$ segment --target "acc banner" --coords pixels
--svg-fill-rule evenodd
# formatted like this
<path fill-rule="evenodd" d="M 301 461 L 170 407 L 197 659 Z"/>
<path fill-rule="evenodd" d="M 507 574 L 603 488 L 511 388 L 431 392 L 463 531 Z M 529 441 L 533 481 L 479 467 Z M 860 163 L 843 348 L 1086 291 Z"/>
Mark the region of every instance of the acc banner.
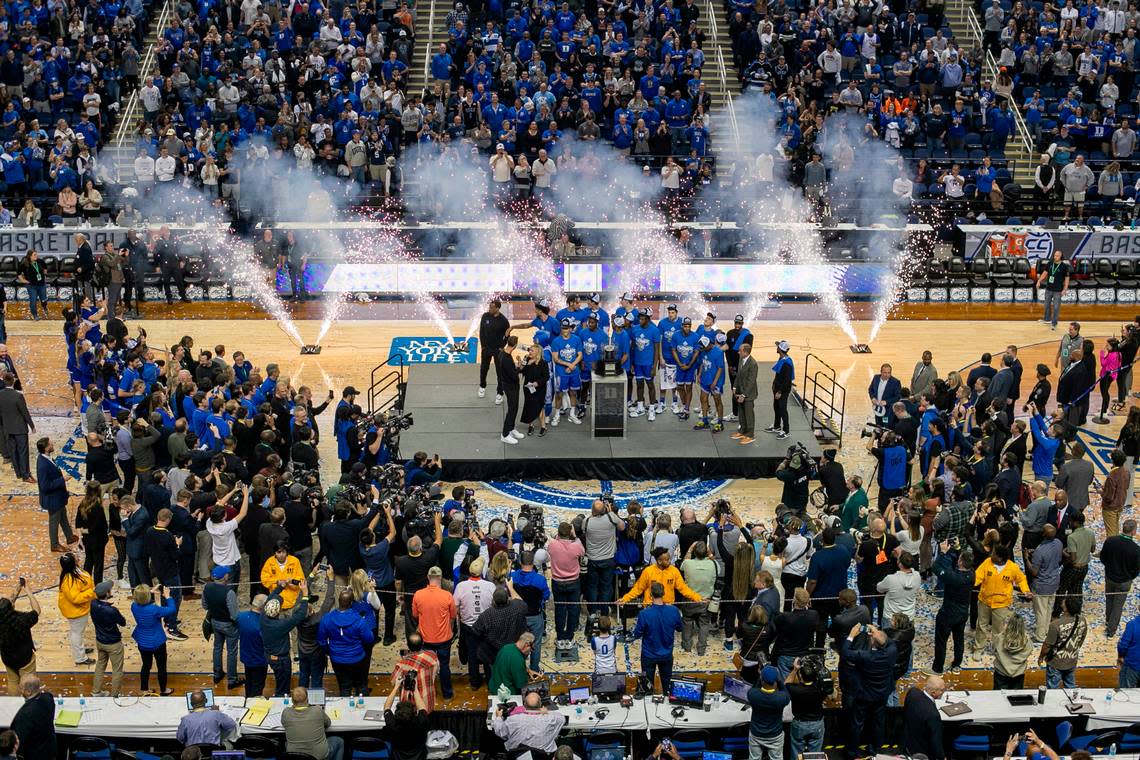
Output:
<path fill-rule="evenodd" d="M 963 255 L 968 261 L 980 254 L 988 254 L 990 237 L 1012 231 L 1024 233 L 1026 256 L 1031 260 L 1048 260 L 1056 249 L 1061 250 L 1067 260 L 1081 258 L 1093 260 L 1103 258 L 1115 261 L 1122 258 L 1134 259 L 1140 257 L 1140 230 L 1125 229 L 1118 231 L 1111 228 L 1046 230 L 1038 227 L 1024 228 L 1013 228 L 1001 226 L 964 226 L 960 227 L 963 243 Z"/>
<path fill-rule="evenodd" d="M 465 363 L 476 363 L 478 338 L 473 338 L 466 342 L 465 350 L 455 351 L 455 343 L 444 337 L 398 337 L 392 340 L 389 357 L 400 355 L 406 363 L 450 364 Z"/>

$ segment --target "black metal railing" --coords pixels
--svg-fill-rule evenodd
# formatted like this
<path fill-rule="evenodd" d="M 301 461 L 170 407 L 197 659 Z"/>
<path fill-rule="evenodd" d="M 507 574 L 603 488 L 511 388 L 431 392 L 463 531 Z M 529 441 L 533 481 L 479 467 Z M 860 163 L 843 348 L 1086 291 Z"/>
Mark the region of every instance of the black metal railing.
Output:
<path fill-rule="evenodd" d="M 842 445 L 846 390 L 837 380 L 836 370 L 812 352 L 805 357 L 802 402 L 809 417 L 811 432 L 822 442 L 834 442 L 838 447 Z M 820 366 L 813 369 L 813 363 Z"/>
<path fill-rule="evenodd" d="M 369 414 L 388 411 L 393 408 L 402 408 L 407 385 L 407 367 L 403 356 L 394 354 L 372 370 L 367 395 L 367 405 Z"/>

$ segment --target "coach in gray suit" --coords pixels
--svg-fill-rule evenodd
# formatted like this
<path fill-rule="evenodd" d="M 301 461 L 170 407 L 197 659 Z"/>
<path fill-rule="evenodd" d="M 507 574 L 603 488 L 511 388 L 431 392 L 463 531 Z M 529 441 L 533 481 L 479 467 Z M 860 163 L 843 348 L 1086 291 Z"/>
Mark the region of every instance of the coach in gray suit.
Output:
<path fill-rule="evenodd" d="M 739 352 L 740 358 L 733 389 L 734 396 L 739 406 L 739 415 L 740 425 L 738 433 L 734 433 L 732 437 L 737 439 L 742 446 L 753 442 L 755 431 L 755 401 L 758 395 L 758 386 L 757 379 L 758 367 L 757 363 L 751 356 L 752 344 L 745 343 L 741 345 Z"/>
<path fill-rule="evenodd" d="M 6 386 L 0 390 L 0 425 L 4 432 L 4 445 L 11 459 L 16 476 L 26 482 L 35 482 L 30 473 L 29 458 L 29 432 L 35 432 L 34 423 L 30 415 L 24 395 L 13 387 L 16 378 L 10 373 L 5 373 L 3 378 Z"/>

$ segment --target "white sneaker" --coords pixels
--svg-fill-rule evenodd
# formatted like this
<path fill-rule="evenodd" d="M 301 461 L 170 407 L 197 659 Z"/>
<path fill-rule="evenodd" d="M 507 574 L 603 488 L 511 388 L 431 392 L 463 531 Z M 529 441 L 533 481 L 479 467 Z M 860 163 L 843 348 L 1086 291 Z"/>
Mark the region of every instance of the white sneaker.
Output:
<path fill-rule="evenodd" d="M 656 411 L 657 411 L 655 407 L 651 405 L 648 410 L 648 421 L 654 421 L 656 416 Z"/>
<path fill-rule="evenodd" d="M 518 445 L 518 440 L 514 438 L 509 435 L 505 436 L 501 436 L 501 442 L 512 445 Z"/>
<path fill-rule="evenodd" d="M 738 421 L 738 416 L 733 414 L 728 414 L 724 416 L 723 421 Z"/>
<path fill-rule="evenodd" d="M 494 402 L 497 405 L 501 405 L 503 398 L 502 394 L 496 394 Z"/>
<path fill-rule="evenodd" d="M 643 405 L 639 404 L 638 406 L 630 410 L 630 417 L 635 418 L 639 417 L 645 414 L 645 409 Z"/>
<path fill-rule="evenodd" d="M 665 405 L 663 400 L 656 403 L 656 413 L 664 413 Z"/>
<path fill-rule="evenodd" d="M 671 406 L 671 412 L 674 414 L 679 414 L 681 410 L 681 404 L 674 402 Z"/>
<path fill-rule="evenodd" d="M 477 393 L 478 397 L 481 398 L 485 397 L 485 388 L 479 387 Z"/>
<path fill-rule="evenodd" d="M 551 426 L 558 426 L 561 414 L 560 411 L 554 411 L 551 417 L 550 422 Z"/>
<path fill-rule="evenodd" d="M 582 419 L 577 416 L 572 410 L 568 416 L 569 421 L 574 424 L 582 424 Z"/>
<path fill-rule="evenodd" d="M 509 434 L 517 439 L 521 440 L 525 438 L 527 433 L 521 432 L 515 429 L 512 429 Z"/>

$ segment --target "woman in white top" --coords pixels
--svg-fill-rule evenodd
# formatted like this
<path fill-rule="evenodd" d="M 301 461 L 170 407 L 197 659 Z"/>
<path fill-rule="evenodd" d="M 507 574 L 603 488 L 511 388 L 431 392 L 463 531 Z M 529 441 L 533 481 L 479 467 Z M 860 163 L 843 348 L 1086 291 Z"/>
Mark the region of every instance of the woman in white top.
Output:
<path fill-rule="evenodd" d="M 652 562 L 652 553 L 655 548 L 662 547 L 668 549 L 673 563 L 677 563 L 679 548 L 679 536 L 671 531 L 671 517 L 666 514 L 659 514 L 655 520 L 653 530 L 646 533 L 644 540 L 644 557 L 647 564 Z"/>
<path fill-rule="evenodd" d="M 884 517 L 890 526 L 902 550 L 915 557 L 919 556 L 922 541 L 926 531 L 921 524 L 921 511 L 915 511 L 910 499 L 904 497 L 888 504 Z"/>
<path fill-rule="evenodd" d="M 787 546 L 786 538 L 778 537 L 770 544 L 766 544 L 759 557 L 759 571 L 766 571 L 770 573 L 773 579 L 773 585 L 779 594 L 780 600 L 780 609 L 783 610 L 785 594 L 781 578 L 784 565 L 783 554 Z"/>
<path fill-rule="evenodd" d="M 783 553 L 784 564 L 781 575 L 781 583 L 784 592 L 783 597 L 789 602 L 796 588 L 805 586 L 809 560 L 813 549 L 811 541 L 800 533 L 803 527 L 802 520 L 794 517 L 789 520 L 787 527 L 788 534 L 786 547 Z M 791 607 L 787 605 L 785 611 Z"/>

